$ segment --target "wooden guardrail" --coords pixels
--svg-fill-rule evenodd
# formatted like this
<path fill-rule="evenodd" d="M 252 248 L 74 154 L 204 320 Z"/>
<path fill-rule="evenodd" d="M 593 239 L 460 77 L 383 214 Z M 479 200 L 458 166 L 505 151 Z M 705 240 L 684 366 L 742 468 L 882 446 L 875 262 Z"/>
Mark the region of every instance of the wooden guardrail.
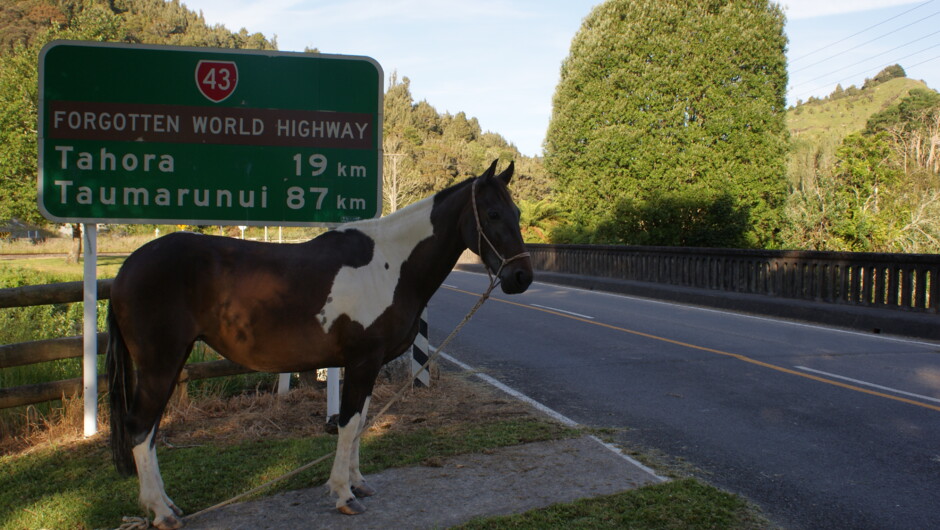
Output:
<path fill-rule="evenodd" d="M 0 369 L 83 356 L 83 337 L 68 337 L 4 345 L 0 345 Z M 79 302 L 83 300 L 83 281 L 0 289 L 0 308 Z M 0 409 L 21 406 L 59 399 L 64 396 L 79 395 L 83 389 L 82 378 L 0 388 Z M 188 363 L 180 377 L 180 382 L 249 373 L 253 371 L 228 360 Z M 98 300 L 109 299 L 112 280 L 98 280 Z M 103 355 L 107 349 L 108 333 L 98 333 L 98 354 Z M 103 374 L 98 376 L 98 393 L 107 392 L 107 377 Z"/>
<path fill-rule="evenodd" d="M 940 254 L 908 254 L 754 250 L 592 245 L 554 245 L 532 244 L 527 246 L 536 270 L 683 286 L 859 306 L 868 306 L 937 314 L 940 303 Z"/>

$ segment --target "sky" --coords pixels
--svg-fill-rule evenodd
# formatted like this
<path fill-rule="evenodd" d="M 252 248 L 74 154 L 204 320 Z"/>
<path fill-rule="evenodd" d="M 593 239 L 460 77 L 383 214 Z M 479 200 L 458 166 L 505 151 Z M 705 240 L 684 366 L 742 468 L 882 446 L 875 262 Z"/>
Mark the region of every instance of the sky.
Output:
<path fill-rule="evenodd" d="M 190 9 L 202 13 L 208 25 L 222 24 L 234 32 L 242 28 L 274 38 L 280 51 L 301 51 L 309 47 L 324 53 L 369 56 L 381 63 L 387 81 L 391 75 L 408 78 L 415 102 L 425 100 L 440 112 L 461 113 L 477 118 L 483 130 L 499 133 L 526 155 L 539 155 L 551 115 L 552 97 L 559 78 L 560 66 L 579 27 L 598 0 L 181 0 Z M 780 0 L 787 18 L 789 84 L 787 98 L 789 106 L 812 96 L 825 97 L 837 86 L 861 85 L 885 67 L 899 62 L 910 78 L 924 80 L 930 88 L 940 89 L 940 0 Z"/>

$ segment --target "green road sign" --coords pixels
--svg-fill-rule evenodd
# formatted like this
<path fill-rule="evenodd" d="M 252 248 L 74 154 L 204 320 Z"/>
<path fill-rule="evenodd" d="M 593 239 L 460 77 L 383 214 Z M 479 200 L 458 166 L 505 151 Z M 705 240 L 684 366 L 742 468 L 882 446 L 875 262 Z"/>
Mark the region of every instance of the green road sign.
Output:
<path fill-rule="evenodd" d="M 39 144 L 39 207 L 44 216 L 56 222 L 270 225 L 329 225 L 381 215 L 382 69 L 374 60 L 364 57 L 68 41 L 54 41 L 45 47 L 40 56 Z"/>

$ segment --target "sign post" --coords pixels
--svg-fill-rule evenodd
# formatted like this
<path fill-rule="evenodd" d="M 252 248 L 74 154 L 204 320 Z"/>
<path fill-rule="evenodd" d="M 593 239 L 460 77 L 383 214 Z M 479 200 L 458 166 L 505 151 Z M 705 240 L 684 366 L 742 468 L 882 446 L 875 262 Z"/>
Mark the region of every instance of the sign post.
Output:
<path fill-rule="evenodd" d="M 94 435 L 97 430 L 97 397 L 98 393 L 97 366 L 97 273 L 96 269 L 97 255 L 97 224 L 84 224 L 82 234 L 84 241 L 83 288 L 83 395 L 84 419 L 83 424 L 85 437 Z"/>
<path fill-rule="evenodd" d="M 59 223 L 85 223 L 85 435 L 94 434 L 96 393 L 95 342 L 96 308 L 95 223 L 269 226 L 331 226 L 381 215 L 383 75 L 380 65 L 369 57 L 69 41 L 54 41 L 41 50 L 39 69 L 39 148 L 38 207 L 45 217 Z"/>

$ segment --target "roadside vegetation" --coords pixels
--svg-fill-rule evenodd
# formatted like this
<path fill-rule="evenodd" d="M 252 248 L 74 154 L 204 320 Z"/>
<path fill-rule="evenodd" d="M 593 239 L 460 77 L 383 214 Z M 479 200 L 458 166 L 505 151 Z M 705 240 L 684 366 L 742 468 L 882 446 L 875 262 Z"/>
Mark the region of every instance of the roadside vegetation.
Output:
<path fill-rule="evenodd" d="M 335 437 L 324 433 L 325 391 L 321 386 L 294 389 L 284 398 L 268 393 L 250 393 L 228 398 L 205 398 L 172 405 L 163 423 L 157 449 L 168 492 L 186 513 L 193 513 L 253 488 L 335 449 Z M 363 437 L 362 468 L 365 475 L 400 466 L 441 466 L 447 457 L 458 454 L 487 452 L 500 447 L 579 436 L 584 433 L 547 420 L 522 405 L 460 375 L 443 373 L 429 389 L 418 390 L 396 405 Z M 80 436 L 80 417 L 76 417 L 74 432 L 0 455 L 0 528 L 95 528 L 116 526 L 124 515 L 143 515 L 136 503 L 136 477 L 122 478 L 114 470 L 106 445 L 106 431 L 84 441 Z M 558 528 L 562 527 L 695 528 L 768 528 L 768 523 L 744 500 L 689 477 L 620 494 L 553 506 L 509 518 L 485 519 L 468 523 L 468 528 Z M 259 494 L 263 496 L 286 490 L 321 486 L 329 476 L 330 459 Z M 394 385 L 382 382 L 375 391 L 377 408 L 394 394 Z"/>
<path fill-rule="evenodd" d="M 173 401 L 163 423 L 157 450 L 170 495 L 190 514 L 247 490 L 333 450 L 336 438 L 324 432 L 326 399 L 322 384 L 314 383 L 294 389 L 284 398 L 272 393 L 275 375 L 254 374 L 189 383 L 187 396 Z M 101 407 L 98 436 L 82 440 L 82 400 L 67 397 L 60 402 L 0 411 L 0 528 L 95 528 L 116 526 L 124 515 L 143 515 L 136 504 L 137 479 L 118 477 L 107 449 L 107 407 Z M 362 458 L 363 472 L 368 474 L 392 467 L 439 464 L 448 456 L 531 442 L 558 439 L 583 434 L 543 419 L 521 404 L 456 375 L 444 374 L 428 389 L 415 391 L 377 422 L 364 440 Z M 681 480 L 602 498 L 554 506 L 506 519 L 474 521 L 467 528 L 625 527 L 642 528 L 767 528 L 755 508 L 740 498 L 693 479 Z M 81 333 L 81 303 L 0 310 L 0 342 L 5 343 Z M 80 279 L 81 264 L 64 266 L 61 258 L 17 260 L 0 264 L 0 288 Z M 0 387 L 79 376 L 82 370 L 78 358 L 0 371 Z M 330 470 L 328 461 L 259 495 L 324 484 Z M 99 262 L 103 277 L 114 274 L 123 257 L 100 257 Z M 381 381 L 375 392 L 376 410 L 398 387 Z M 198 347 L 189 361 L 218 359 L 216 353 Z"/>

